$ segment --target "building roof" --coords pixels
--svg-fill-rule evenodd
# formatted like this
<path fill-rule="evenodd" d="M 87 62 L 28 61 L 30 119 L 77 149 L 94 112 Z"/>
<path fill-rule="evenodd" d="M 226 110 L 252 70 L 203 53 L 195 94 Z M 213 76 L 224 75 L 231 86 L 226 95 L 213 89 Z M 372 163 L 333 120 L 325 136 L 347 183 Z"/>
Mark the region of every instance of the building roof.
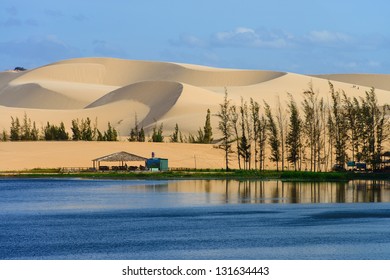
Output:
<path fill-rule="evenodd" d="M 382 155 L 382 156 L 389 157 L 390 157 L 390 151 L 386 151 L 388 152 L 384 152 Z"/>
<path fill-rule="evenodd" d="M 92 160 L 95 161 L 99 161 L 97 162 L 104 161 L 108 162 L 123 161 L 144 161 L 148 159 L 137 155 L 136 155 L 122 151 L 120 152 L 119 152 L 108 155 L 94 159 Z"/>

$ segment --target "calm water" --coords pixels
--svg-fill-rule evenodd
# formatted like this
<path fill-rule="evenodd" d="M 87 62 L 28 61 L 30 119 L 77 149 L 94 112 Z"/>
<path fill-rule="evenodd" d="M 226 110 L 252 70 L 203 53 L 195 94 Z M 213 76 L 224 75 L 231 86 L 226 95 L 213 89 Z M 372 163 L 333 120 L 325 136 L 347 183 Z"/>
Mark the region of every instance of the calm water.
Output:
<path fill-rule="evenodd" d="M 348 183 L 306 183 L 271 181 L 248 181 L 200 180 L 178 181 L 136 181 L 29 179 L 0 179 L 0 259 L 390 259 L 390 181 L 356 181 Z"/>

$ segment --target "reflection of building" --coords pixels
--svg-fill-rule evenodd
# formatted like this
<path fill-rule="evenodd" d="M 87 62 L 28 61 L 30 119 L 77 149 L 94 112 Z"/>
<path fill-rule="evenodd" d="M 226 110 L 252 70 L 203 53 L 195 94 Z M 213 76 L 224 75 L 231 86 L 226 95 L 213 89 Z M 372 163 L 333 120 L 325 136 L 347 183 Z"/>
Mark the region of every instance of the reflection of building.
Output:
<path fill-rule="evenodd" d="M 385 170 L 386 171 L 390 171 L 390 151 L 388 151 L 386 152 L 381 155 L 382 157 L 381 164 L 381 168 Z"/>

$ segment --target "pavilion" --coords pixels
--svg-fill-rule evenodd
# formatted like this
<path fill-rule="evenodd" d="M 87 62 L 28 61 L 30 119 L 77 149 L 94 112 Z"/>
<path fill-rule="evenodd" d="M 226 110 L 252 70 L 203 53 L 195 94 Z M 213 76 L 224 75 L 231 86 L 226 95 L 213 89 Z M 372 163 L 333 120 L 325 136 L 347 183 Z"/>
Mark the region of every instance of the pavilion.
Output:
<path fill-rule="evenodd" d="M 119 164 L 117 165 L 112 167 L 113 170 L 127 170 L 127 162 L 142 162 L 145 164 L 147 158 L 146 158 L 126 152 L 122 151 L 120 152 L 114 153 L 109 155 L 103 156 L 92 160 L 93 162 L 93 168 L 96 170 L 110 170 L 109 166 L 103 165 L 101 165 L 101 162 L 116 162 Z M 134 166 L 133 169 L 136 170 L 136 166 Z"/>

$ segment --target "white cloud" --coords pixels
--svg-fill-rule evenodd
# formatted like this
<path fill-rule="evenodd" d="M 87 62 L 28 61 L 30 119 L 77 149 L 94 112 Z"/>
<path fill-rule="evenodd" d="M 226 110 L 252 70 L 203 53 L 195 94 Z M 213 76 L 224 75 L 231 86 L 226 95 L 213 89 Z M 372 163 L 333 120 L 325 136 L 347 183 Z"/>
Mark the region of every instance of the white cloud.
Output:
<path fill-rule="evenodd" d="M 281 32 L 272 32 L 268 30 L 257 30 L 249 28 L 243 27 L 239 27 L 231 31 L 223 32 L 218 32 L 214 34 L 212 39 L 213 45 L 220 46 L 235 46 L 240 47 L 263 48 L 282 48 L 287 47 L 291 45 L 291 37 Z"/>
<path fill-rule="evenodd" d="M 321 30 L 323 31 L 312 31 L 306 36 L 308 40 L 314 43 L 323 43 L 327 44 L 338 43 L 349 43 L 352 41 L 352 37 L 346 34 L 338 32 L 332 32 L 325 30 Z"/>
<path fill-rule="evenodd" d="M 171 40 L 169 41 L 172 46 L 179 47 L 199 48 L 205 48 L 209 46 L 208 42 L 196 36 L 188 34 L 181 34 L 177 40 Z"/>
<path fill-rule="evenodd" d="M 204 47 L 208 44 L 206 42 L 199 38 L 193 35 L 181 35 L 180 38 L 180 42 L 183 43 L 188 46 L 193 47 Z"/>

